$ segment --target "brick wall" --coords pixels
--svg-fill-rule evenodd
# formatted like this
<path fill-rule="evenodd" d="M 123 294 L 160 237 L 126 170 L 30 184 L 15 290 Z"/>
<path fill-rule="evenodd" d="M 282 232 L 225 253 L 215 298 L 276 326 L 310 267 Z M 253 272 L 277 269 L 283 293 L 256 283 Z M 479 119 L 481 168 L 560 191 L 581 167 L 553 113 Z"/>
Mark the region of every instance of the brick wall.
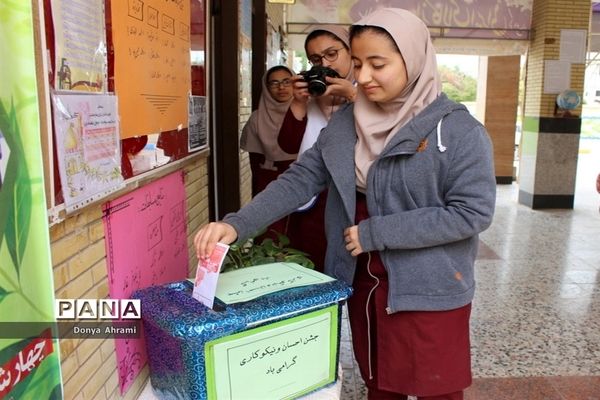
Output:
<path fill-rule="evenodd" d="M 556 94 L 543 94 L 544 70 L 544 60 L 558 60 L 560 55 L 560 29 L 589 29 L 590 11 L 590 2 L 586 0 L 563 1 L 559 0 L 535 0 L 533 5 L 532 20 L 532 36 L 528 57 L 525 105 L 525 115 L 548 117 L 553 116 Z M 571 88 L 579 93 L 583 93 L 583 88 L 585 69 L 585 64 L 571 64 Z M 580 108 L 575 113 L 580 114 Z"/>
<path fill-rule="evenodd" d="M 106 298 L 108 294 L 107 265 L 104 243 L 104 231 L 102 221 L 101 204 L 85 208 L 79 213 L 50 228 L 51 246 L 55 290 L 57 298 Z M 148 367 L 145 368 L 125 395 L 121 397 L 119 392 L 114 339 L 60 339 L 61 365 L 65 399 L 136 399 L 148 379 Z M 206 156 L 199 155 L 188 161 L 179 168 L 184 170 L 187 206 L 188 242 L 191 275 L 196 263 L 195 253 L 192 245 L 193 237 L 199 226 L 208 222 L 208 176 Z M 161 176 L 173 171 L 166 168 Z"/>

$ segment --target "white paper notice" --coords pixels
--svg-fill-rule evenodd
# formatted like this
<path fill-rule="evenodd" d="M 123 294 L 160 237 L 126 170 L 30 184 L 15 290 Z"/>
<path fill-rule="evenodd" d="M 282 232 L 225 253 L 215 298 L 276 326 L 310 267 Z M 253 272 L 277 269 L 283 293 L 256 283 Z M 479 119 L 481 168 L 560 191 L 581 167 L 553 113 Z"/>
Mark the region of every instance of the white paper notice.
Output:
<path fill-rule="evenodd" d="M 544 94 L 557 94 L 570 87 L 570 79 L 571 65 L 568 61 L 552 60 L 545 60 L 544 77 Z"/>
<path fill-rule="evenodd" d="M 208 259 L 201 259 L 198 264 L 194 283 L 194 287 L 192 297 L 196 299 L 208 307 L 212 309 L 214 301 L 220 271 L 225 257 L 229 248 L 227 244 L 217 243 L 216 247 Z"/>
<path fill-rule="evenodd" d="M 571 29 L 561 29 L 560 36 L 560 60 L 575 63 L 585 63 L 587 44 L 587 30 Z"/>
<path fill-rule="evenodd" d="M 220 281 L 217 291 L 217 297 L 226 304 L 231 304 L 239 302 L 251 300 L 263 295 L 286 289 L 314 284 L 319 284 L 333 281 L 334 279 L 326 275 L 304 267 L 295 263 L 280 262 L 275 263 L 260 265 L 238 269 L 224 274 Z"/>

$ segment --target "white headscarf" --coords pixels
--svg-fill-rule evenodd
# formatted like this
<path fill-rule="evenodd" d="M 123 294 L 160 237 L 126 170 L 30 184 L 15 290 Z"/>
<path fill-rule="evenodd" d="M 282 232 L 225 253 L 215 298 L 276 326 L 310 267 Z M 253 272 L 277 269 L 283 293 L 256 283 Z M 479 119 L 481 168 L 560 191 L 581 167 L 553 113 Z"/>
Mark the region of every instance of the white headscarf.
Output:
<path fill-rule="evenodd" d="M 398 97 L 386 103 L 376 103 L 368 100 L 359 88 L 354 107 L 355 123 L 358 139 L 355 149 L 355 157 L 357 186 L 362 189 L 366 189 L 366 180 L 368 171 L 372 163 L 379 155 L 385 146 L 397 131 L 437 98 L 441 92 L 441 81 L 438 74 L 435 52 L 427 26 L 416 16 L 407 10 L 392 8 L 382 8 L 353 24 L 380 27 L 387 31 L 393 39 L 399 49 L 405 64 L 408 78 L 406 87 Z"/>
<path fill-rule="evenodd" d="M 262 90 L 258 108 L 257 110 L 253 112 L 243 129 L 240 141 L 241 148 L 249 152 L 264 154 L 266 161 L 277 161 L 292 160 L 296 159 L 297 154 L 291 154 L 287 153 L 281 149 L 278 143 L 278 138 L 280 130 L 293 98 L 285 102 L 279 102 L 273 98 L 267 86 L 267 78 L 272 70 L 277 67 L 273 67 L 264 74 L 262 81 Z M 291 75 L 295 74 L 285 66 L 276 66 L 288 71 Z"/>
<path fill-rule="evenodd" d="M 332 113 L 336 111 L 345 100 L 344 98 L 329 95 L 327 96 L 319 96 L 310 100 L 315 101 L 327 120 L 330 118 Z M 338 25 L 319 25 L 310 31 L 306 39 L 308 39 L 313 32 L 322 31 L 326 32 L 334 36 L 344 44 L 348 52 L 350 51 L 349 34 L 347 29 Z M 354 80 L 353 73 L 353 66 L 350 64 L 347 75 L 342 77 L 351 82 Z M 305 51 L 307 46 L 308 40 L 305 40 Z"/>

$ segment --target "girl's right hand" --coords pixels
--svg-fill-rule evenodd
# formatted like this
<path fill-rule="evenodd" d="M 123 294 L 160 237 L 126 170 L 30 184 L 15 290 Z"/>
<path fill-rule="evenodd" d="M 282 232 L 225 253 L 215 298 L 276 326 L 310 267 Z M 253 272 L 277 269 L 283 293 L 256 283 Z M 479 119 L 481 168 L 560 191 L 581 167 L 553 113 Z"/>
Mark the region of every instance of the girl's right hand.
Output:
<path fill-rule="evenodd" d="M 295 75 L 292 77 L 293 83 L 293 95 L 295 100 L 297 101 L 306 103 L 310 97 L 308 90 L 308 84 L 301 75 Z"/>
<path fill-rule="evenodd" d="M 323 95 L 330 95 L 344 97 L 348 101 L 354 101 L 357 93 L 357 88 L 348 80 L 344 78 L 335 78 L 327 76 L 326 78 L 327 82 L 327 89 Z"/>
<path fill-rule="evenodd" d="M 233 226 L 224 222 L 212 222 L 201 227 L 194 237 L 194 245 L 196 250 L 196 254 L 199 259 L 205 259 L 210 257 L 218 241 L 225 244 L 232 244 L 237 238 L 237 233 Z"/>

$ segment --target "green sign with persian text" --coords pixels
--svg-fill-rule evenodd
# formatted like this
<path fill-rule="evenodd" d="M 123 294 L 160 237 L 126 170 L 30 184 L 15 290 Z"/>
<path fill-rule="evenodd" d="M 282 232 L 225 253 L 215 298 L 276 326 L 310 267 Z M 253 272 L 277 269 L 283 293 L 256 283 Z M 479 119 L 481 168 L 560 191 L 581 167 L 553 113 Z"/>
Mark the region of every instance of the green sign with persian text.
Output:
<path fill-rule="evenodd" d="M 205 347 L 208 400 L 273 399 L 293 399 L 335 381 L 338 334 L 338 304 L 326 308 L 221 338 L 207 343 Z"/>
<path fill-rule="evenodd" d="M 52 334 L 54 292 L 45 196 L 36 75 L 32 1 L 0 0 L 0 70 L 2 74 L 0 81 L 0 398 L 13 399 L 62 399 L 60 379 L 60 364 L 57 343 Z M 20 337 L 5 337 L 14 329 L 6 329 L 12 324 L 16 324 L 40 327 L 33 334 Z"/>

